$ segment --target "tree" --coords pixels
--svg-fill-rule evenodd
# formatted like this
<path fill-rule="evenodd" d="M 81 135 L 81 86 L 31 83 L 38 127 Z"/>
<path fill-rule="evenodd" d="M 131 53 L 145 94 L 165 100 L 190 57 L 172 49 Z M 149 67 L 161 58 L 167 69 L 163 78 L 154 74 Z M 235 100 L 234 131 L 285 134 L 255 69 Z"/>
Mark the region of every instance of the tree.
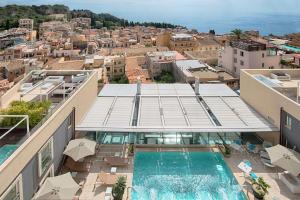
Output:
<path fill-rule="evenodd" d="M 13 101 L 8 108 L 1 111 L 0 114 L 5 115 L 28 115 L 29 117 L 29 122 L 30 128 L 32 128 L 37 125 L 48 111 L 51 105 L 51 101 L 33 102 L 17 101 Z M 0 121 L 0 127 L 8 127 L 13 126 L 19 122 L 21 118 L 5 118 Z M 25 123 L 21 123 L 20 127 L 25 127 Z"/>
<path fill-rule="evenodd" d="M 241 39 L 242 34 L 243 36 L 243 31 L 240 29 L 235 29 L 231 31 L 231 34 L 235 36 L 237 40 L 238 39 Z"/>
<path fill-rule="evenodd" d="M 126 186 L 126 177 L 122 176 L 120 176 L 117 181 L 117 183 L 113 186 L 112 193 L 112 194 L 114 198 L 114 200 L 122 200 L 123 196 Z"/>

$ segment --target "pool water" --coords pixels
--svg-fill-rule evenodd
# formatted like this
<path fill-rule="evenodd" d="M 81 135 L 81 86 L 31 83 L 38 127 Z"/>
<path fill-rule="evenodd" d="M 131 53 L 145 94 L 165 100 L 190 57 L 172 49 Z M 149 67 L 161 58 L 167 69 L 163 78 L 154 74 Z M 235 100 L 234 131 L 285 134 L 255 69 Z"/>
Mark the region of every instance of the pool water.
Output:
<path fill-rule="evenodd" d="M 134 165 L 132 200 L 216 200 L 246 200 L 245 196 L 232 173 L 219 153 L 203 152 L 191 152 L 187 153 L 183 152 L 137 152 L 135 156 Z"/>
<path fill-rule="evenodd" d="M 5 145 L 1 147 L 0 148 L 0 165 L 16 150 L 18 146 L 19 145 Z"/>

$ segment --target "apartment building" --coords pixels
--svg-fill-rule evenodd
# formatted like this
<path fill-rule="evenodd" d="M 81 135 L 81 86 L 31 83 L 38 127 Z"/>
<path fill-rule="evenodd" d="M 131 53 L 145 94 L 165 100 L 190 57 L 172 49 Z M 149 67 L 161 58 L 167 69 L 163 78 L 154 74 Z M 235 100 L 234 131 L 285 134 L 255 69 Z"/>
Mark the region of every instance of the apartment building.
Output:
<path fill-rule="evenodd" d="M 177 51 L 180 53 L 184 53 L 184 51 L 191 51 L 195 50 L 196 46 L 196 41 L 193 36 L 185 33 L 176 33 L 178 34 L 173 34 L 170 38 L 169 47 L 170 45 L 170 50 Z"/>
<path fill-rule="evenodd" d="M 117 55 L 115 56 L 106 56 L 104 59 L 104 66 L 107 78 L 110 79 L 116 76 L 119 76 L 124 75 L 125 71 L 125 64 L 126 66 L 125 60 L 125 56 L 121 55 Z"/>
<path fill-rule="evenodd" d="M 7 107 L 9 102 L 16 100 L 20 100 L 31 102 L 38 102 L 42 99 L 48 98 L 52 102 L 49 111 L 38 124 L 31 128 L 14 129 L 14 127 L 7 127 L 1 129 L 0 144 L 1 152 L 5 152 L 5 156 L 0 158 L 0 199 L 10 199 L 31 200 L 34 196 L 47 177 L 57 175 L 61 167 L 63 160 L 63 152 L 67 144 L 75 136 L 75 127 L 89 108 L 96 97 L 97 93 L 97 74 L 92 71 L 34 71 L 0 97 L 0 104 L 1 108 Z M 19 116 L 25 120 L 32 120 L 25 116 Z"/>
<path fill-rule="evenodd" d="M 25 28 L 29 30 L 33 30 L 33 26 L 34 22 L 33 19 L 19 19 L 19 28 Z"/>
<path fill-rule="evenodd" d="M 160 52 L 148 52 L 146 55 L 145 59 L 146 61 L 146 65 L 149 71 L 151 77 L 153 78 L 161 74 L 163 70 L 164 71 L 168 71 L 171 72 L 173 67 L 173 62 L 177 60 L 181 60 L 186 58 L 185 57 L 175 51 L 162 51 Z"/>
<path fill-rule="evenodd" d="M 274 140 L 285 146 L 300 152 L 300 91 L 300 69 L 248 69 L 241 71 L 240 80 L 240 85 L 241 97 L 250 105 L 278 128 L 281 132 L 274 138 L 270 138 L 271 141 Z"/>
<path fill-rule="evenodd" d="M 277 53 L 277 49 L 267 44 L 256 42 L 251 40 L 247 40 L 241 39 L 243 40 L 235 40 L 230 42 L 220 51 L 218 61 L 218 65 L 236 77 L 240 77 L 240 69 L 269 69 L 280 68 L 280 57 Z"/>

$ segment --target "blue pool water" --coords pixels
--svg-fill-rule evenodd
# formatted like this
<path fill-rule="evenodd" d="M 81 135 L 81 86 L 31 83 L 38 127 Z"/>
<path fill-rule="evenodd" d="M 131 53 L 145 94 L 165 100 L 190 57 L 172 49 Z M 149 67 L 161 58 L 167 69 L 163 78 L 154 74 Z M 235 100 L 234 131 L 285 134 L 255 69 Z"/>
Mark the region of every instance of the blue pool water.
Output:
<path fill-rule="evenodd" d="M 135 156 L 134 167 L 132 197 L 133 200 L 212 200 L 246 200 L 245 196 L 232 173 L 219 153 L 203 152 L 192 152 L 188 153 L 180 152 L 137 152 Z"/>
<path fill-rule="evenodd" d="M 0 165 L 16 150 L 18 146 L 19 145 L 5 145 L 1 147 L 0 148 Z"/>

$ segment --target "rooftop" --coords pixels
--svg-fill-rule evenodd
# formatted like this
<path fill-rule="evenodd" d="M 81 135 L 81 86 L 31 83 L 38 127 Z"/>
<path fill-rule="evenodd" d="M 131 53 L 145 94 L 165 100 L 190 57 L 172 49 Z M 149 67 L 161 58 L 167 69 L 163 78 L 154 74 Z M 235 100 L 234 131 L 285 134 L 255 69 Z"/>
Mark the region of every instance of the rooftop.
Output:
<path fill-rule="evenodd" d="M 266 44 L 261 43 L 251 40 L 241 39 L 239 40 L 235 40 L 230 42 L 230 46 L 241 49 L 248 51 L 255 51 L 266 50 Z"/>
<path fill-rule="evenodd" d="M 224 84 L 200 85 L 199 94 L 197 96 L 190 84 L 141 84 L 140 95 L 136 84 L 123 85 L 119 84 L 109 84 L 104 86 L 94 104 L 81 122 L 75 129 L 79 131 L 106 131 L 129 132 L 170 132 L 174 131 L 179 132 L 244 132 L 267 131 L 277 130 L 273 125 L 268 122 L 243 101 L 240 97 Z M 218 91 L 214 95 L 208 91 Z"/>
<path fill-rule="evenodd" d="M 0 100 L 0 108 L 4 109 L 8 107 L 11 102 L 20 100 L 28 102 L 39 102 L 45 100 L 50 100 L 50 108 L 38 124 L 33 127 L 24 128 L 18 124 L 16 126 L 8 127 L 2 127 L 0 131 L 0 149 L 3 147 L 15 147 L 10 152 L 6 159 L 37 130 L 47 121 L 49 117 L 63 105 L 81 86 L 93 72 L 91 71 L 54 71 L 38 70 L 30 73 L 16 85 L 5 93 Z M 21 120 L 27 116 L 25 112 L 24 115 L 16 116 L 6 116 L 0 115 L 0 121 L 8 117 L 18 118 Z"/>
<path fill-rule="evenodd" d="M 265 70 L 259 71 L 261 70 L 249 71 L 246 72 L 250 72 L 253 77 L 258 81 L 268 87 L 280 93 L 291 100 L 299 103 L 300 99 L 299 86 L 300 88 L 300 70 L 298 69 L 290 69 L 283 70 L 280 69 L 276 70 Z"/>

